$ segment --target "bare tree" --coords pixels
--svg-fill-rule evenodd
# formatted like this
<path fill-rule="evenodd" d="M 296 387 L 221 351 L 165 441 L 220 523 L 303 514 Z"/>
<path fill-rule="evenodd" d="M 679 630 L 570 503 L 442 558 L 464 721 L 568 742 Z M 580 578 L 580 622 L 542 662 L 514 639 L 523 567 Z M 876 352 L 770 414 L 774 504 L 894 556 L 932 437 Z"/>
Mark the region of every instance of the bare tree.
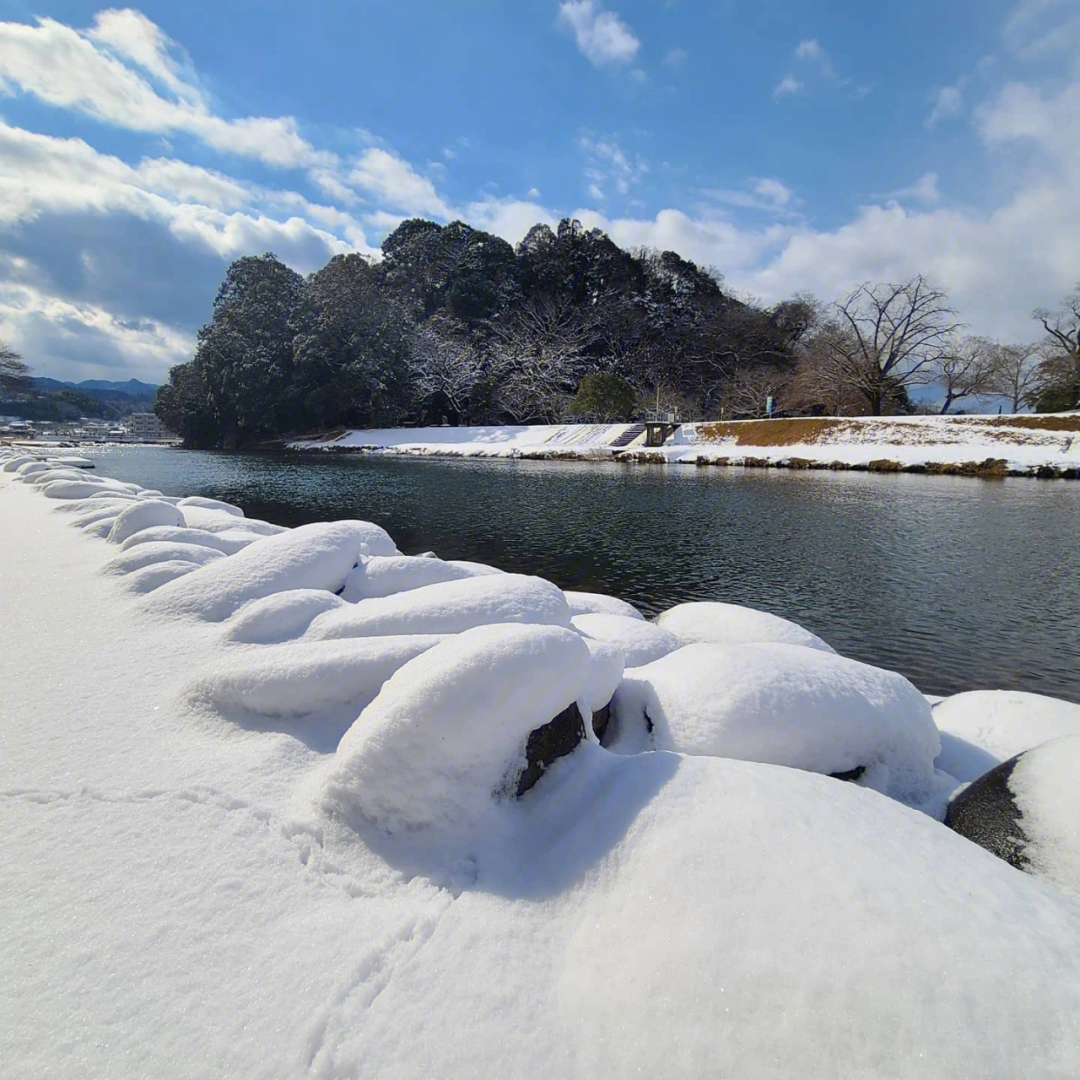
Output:
<path fill-rule="evenodd" d="M 936 373 L 935 381 L 944 391 L 945 396 L 939 410 L 944 415 L 956 401 L 970 397 L 978 397 L 990 392 L 994 381 L 994 363 L 1000 346 L 986 338 L 970 336 L 957 341 L 951 350 L 934 361 L 933 369 Z"/>
<path fill-rule="evenodd" d="M 790 373 L 769 365 L 758 365 L 738 369 L 723 383 L 719 396 L 720 411 L 723 418 L 734 419 L 748 419 L 761 418 L 768 415 L 767 403 L 769 398 L 777 399 L 791 379 Z"/>
<path fill-rule="evenodd" d="M 997 345 L 991 362 L 991 374 L 988 392 L 1009 398 L 1012 413 L 1018 412 L 1021 406 L 1027 403 L 1038 382 L 1037 369 L 1041 353 L 1037 345 Z"/>
<path fill-rule="evenodd" d="M 855 346 L 850 333 L 833 320 L 822 324 L 800 345 L 797 363 L 791 380 L 783 393 L 782 408 L 788 413 L 838 416 L 864 415 L 870 410 L 867 401 L 851 377 L 849 359 Z"/>
<path fill-rule="evenodd" d="M 950 339 L 960 327 L 944 292 L 931 286 L 921 274 L 905 282 L 894 284 L 862 284 L 843 301 L 833 304 L 833 315 L 843 333 L 828 336 L 827 346 L 848 383 L 865 398 L 873 415 L 881 415 L 883 407 L 896 392 L 934 381 L 937 375 L 936 367 L 950 352 Z"/>
<path fill-rule="evenodd" d="M 1080 408 L 1080 283 L 1072 292 L 1064 298 L 1055 310 L 1039 309 L 1033 315 L 1042 325 L 1046 333 L 1043 343 L 1044 357 L 1037 367 L 1038 385 L 1032 396 L 1037 407 L 1066 410 Z"/>

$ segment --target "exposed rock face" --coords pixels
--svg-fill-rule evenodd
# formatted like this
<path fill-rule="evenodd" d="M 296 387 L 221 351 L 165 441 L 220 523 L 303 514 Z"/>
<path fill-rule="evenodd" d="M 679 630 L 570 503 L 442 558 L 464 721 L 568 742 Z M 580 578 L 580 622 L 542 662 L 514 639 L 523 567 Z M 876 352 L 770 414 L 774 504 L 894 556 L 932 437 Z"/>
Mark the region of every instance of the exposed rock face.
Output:
<path fill-rule="evenodd" d="M 1010 780 L 1017 765 L 1024 755 L 1020 754 L 995 767 L 974 782 L 950 802 L 944 820 L 945 825 L 1019 869 L 1026 870 L 1029 865 L 1024 851 L 1029 841 L 1020 823 L 1022 815 L 1010 785 Z"/>
<path fill-rule="evenodd" d="M 517 781 L 516 794 L 519 798 L 532 788 L 555 761 L 573 751 L 585 738 L 584 721 L 576 704 L 572 703 L 548 723 L 530 733 L 527 740 L 526 751 L 527 763 Z"/>

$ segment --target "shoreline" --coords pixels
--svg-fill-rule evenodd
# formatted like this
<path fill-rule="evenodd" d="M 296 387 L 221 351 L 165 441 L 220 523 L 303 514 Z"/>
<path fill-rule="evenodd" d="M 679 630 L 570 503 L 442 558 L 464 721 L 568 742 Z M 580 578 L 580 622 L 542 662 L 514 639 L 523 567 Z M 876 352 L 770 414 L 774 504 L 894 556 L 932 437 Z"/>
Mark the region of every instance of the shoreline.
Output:
<path fill-rule="evenodd" d="M 643 424 L 505 426 L 468 428 L 412 428 L 349 430 L 318 438 L 283 440 L 276 445 L 285 450 L 342 453 L 560 461 L 605 461 L 642 464 L 945 475 L 987 479 L 1022 478 L 1080 480 L 1080 412 L 1047 416 L 931 416 L 875 418 L 806 418 L 677 425 L 662 445 L 649 446 Z"/>

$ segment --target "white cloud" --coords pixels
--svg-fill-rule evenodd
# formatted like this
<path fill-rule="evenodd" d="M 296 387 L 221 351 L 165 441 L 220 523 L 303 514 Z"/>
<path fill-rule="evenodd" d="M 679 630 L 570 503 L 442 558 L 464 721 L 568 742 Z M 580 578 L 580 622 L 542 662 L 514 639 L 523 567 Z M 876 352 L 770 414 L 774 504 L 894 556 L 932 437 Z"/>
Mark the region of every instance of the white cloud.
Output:
<path fill-rule="evenodd" d="M 589 192 L 591 197 L 601 200 L 605 197 L 604 192 L 607 187 L 612 187 L 620 195 L 628 195 L 633 187 L 637 185 L 649 171 L 648 163 L 639 155 L 627 154 L 613 137 L 597 139 L 587 133 L 580 137 L 579 143 L 586 157 L 585 177 L 590 181 Z"/>
<path fill-rule="evenodd" d="M 814 65 L 830 80 L 839 81 L 832 63 L 827 53 L 816 39 L 808 39 L 800 42 L 794 51 L 794 55 L 797 60 L 807 62 Z"/>
<path fill-rule="evenodd" d="M 193 77 L 171 55 L 174 46 L 158 27 L 136 12 L 104 12 L 90 31 L 81 32 L 48 18 L 39 19 L 36 26 L 12 22 L 0 23 L 0 84 L 27 93 L 52 106 L 82 113 L 100 121 L 141 133 L 188 133 L 220 152 L 249 156 L 274 167 L 334 167 L 335 155 L 317 150 L 300 136 L 294 118 L 248 117 L 230 120 L 215 115 Z M 152 85 L 151 78 L 171 93 L 165 97 Z"/>
<path fill-rule="evenodd" d="M 417 173 L 410 164 L 400 157 L 382 148 L 371 148 L 355 161 L 347 176 L 349 183 L 387 206 L 414 215 L 428 215 L 445 220 L 453 217 L 453 212 L 439 195 L 431 181 Z"/>
<path fill-rule="evenodd" d="M 595 0 L 567 0 L 559 5 L 559 23 L 572 31 L 579 50 L 597 67 L 628 64 L 635 58 L 640 47 L 640 41 L 616 13 L 604 10 Z"/>
<path fill-rule="evenodd" d="M 912 200 L 928 205 L 934 205 L 940 202 L 942 197 L 938 185 L 938 175 L 934 172 L 928 172 L 922 176 L 913 184 L 890 193 L 888 199 L 901 201 Z"/>
<path fill-rule="evenodd" d="M 796 94 L 802 91 L 804 87 L 804 83 L 790 74 L 786 74 L 781 80 L 774 89 L 772 95 L 774 101 L 780 101 L 783 97 Z"/>
<path fill-rule="evenodd" d="M 688 59 L 688 51 L 680 47 L 673 47 L 666 52 L 661 63 L 671 67 L 677 67 L 682 65 Z"/>
<path fill-rule="evenodd" d="M 790 216 L 802 202 L 790 188 L 777 178 L 759 178 L 750 182 L 750 187 L 744 190 L 726 189 L 711 189 L 704 193 L 712 201 L 740 208 L 763 211 L 776 215 L 785 215 Z"/>
<path fill-rule="evenodd" d="M 554 226 L 559 218 L 551 210 L 531 200 L 501 199 L 492 196 L 482 200 L 470 203 L 463 209 L 463 218 L 476 227 L 500 236 L 513 244 L 519 242 L 532 226 L 541 223 Z"/>
<path fill-rule="evenodd" d="M 959 117 L 964 112 L 964 96 L 960 85 L 941 87 L 935 94 L 933 107 L 925 122 L 925 127 L 932 128 L 941 120 Z"/>

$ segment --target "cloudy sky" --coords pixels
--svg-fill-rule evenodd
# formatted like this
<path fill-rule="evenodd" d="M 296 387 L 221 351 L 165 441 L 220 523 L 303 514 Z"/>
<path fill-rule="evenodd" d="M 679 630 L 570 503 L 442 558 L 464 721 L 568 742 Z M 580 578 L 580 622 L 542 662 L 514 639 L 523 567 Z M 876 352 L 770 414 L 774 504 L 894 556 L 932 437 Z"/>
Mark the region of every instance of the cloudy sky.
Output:
<path fill-rule="evenodd" d="M 619 244 L 670 248 L 722 272 L 731 288 L 770 303 L 804 290 L 829 300 L 863 280 L 894 280 L 921 271 L 947 289 L 971 330 L 1015 341 L 1032 337 L 1031 308 L 1054 303 L 1080 279 L 1080 0 L 915 0 L 887 5 L 848 0 L 371 0 L 351 3 L 192 0 L 119 9 L 62 0 L 1 0 L 0 5 L 0 333 L 41 375 L 162 381 L 170 364 L 187 358 L 229 260 L 268 250 L 307 273 L 339 251 L 372 251 L 403 217 L 459 218 L 517 242 L 532 223 L 572 216 L 607 230 Z"/>

